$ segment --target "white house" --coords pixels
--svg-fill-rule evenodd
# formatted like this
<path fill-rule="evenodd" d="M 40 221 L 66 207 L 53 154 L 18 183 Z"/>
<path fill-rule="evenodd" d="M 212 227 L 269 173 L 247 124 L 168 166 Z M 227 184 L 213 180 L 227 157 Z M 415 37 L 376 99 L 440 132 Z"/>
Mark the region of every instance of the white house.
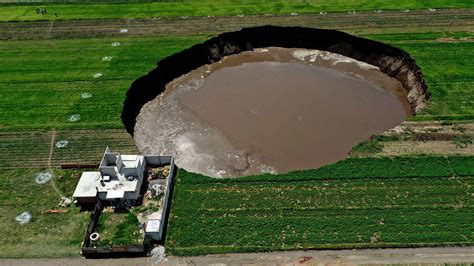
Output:
<path fill-rule="evenodd" d="M 97 172 L 83 172 L 72 197 L 80 203 L 94 203 L 99 199 L 104 201 L 125 200 L 137 200 L 140 196 L 140 190 L 143 182 L 146 163 L 144 156 L 138 155 L 123 155 L 110 151 L 108 147 L 105 151 Z"/>

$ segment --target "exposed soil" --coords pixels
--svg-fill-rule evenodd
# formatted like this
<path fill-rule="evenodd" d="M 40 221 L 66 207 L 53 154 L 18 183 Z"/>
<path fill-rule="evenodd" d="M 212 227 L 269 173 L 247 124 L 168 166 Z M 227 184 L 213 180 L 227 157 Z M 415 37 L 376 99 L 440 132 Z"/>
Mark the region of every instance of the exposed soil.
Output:
<path fill-rule="evenodd" d="M 474 154 L 474 145 L 469 145 L 464 148 L 456 148 L 455 144 L 451 141 L 396 141 L 392 142 L 383 142 L 383 149 L 381 153 L 377 154 L 379 156 L 403 156 L 412 155 L 431 154 L 454 155 L 464 155 L 468 156 Z"/>
<path fill-rule="evenodd" d="M 210 34 L 214 35 L 219 33 L 238 30 L 244 27 L 252 27 L 260 25 L 274 25 L 297 26 L 337 29 L 356 34 L 383 33 L 388 30 L 393 33 L 410 31 L 415 32 L 419 29 L 424 32 L 433 32 L 448 31 L 454 27 L 459 31 L 470 31 L 474 26 L 474 9 L 442 9 L 435 12 L 428 12 L 424 10 L 414 10 L 408 13 L 404 13 L 398 10 L 376 13 L 372 11 L 358 12 L 354 15 L 343 12 L 329 13 L 323 16 L 318 13 L 310 14 L 299 14 L 298 16 L 278 15 L 267 16 L 263 15 L 252 15 L 241 18 L 236 16 L 176 18 L 118 19 L 88 20 L 58 20 L 53 23 L 49 21 L 23 22 L 6 22 L 0 23 L 0 39 L 49 39 L 97 37 L 156 36 Z M 120 33 L 120 29 L 125 27 L 129 30 L 126 34 Z"/>
<path fill-rule="evenodd" d="M 146 154 L 175 154 L 177 165 L 191 171 L 215 177 L 227 177 L 315 168 L 345 158 L 352 147 L 372 135 L 380 133 L 401 123 L 411 111 L 406 94 L 400 82 L 380 72 L 377 67 L 336 54 L 315 50 L 274 48 L 265 48 L 226 57 L 219 62 L 201 67 L 171 82 L 165 92 L 142 108 L 135 130 L 135 137 L 138 148 Z"/>
<path fill-rule="evenodd" d="M 471 264 L 474 260 L 474 248 L 470 247 L 455 247 L 453 248 L 424 248 L 402 249 L 376 249 L 354 250 L 328 251 L 292 251 L 261 253 L 246 253 L 226 254 L 186 257 L 168 257 L 158 265 L 323 265 L 371 265 L 392 264 L 439 265 L 447 263 L 452 264 Z M 0 264 L 7 265 L 76 265 L 157 265 L 157 260 L 151 257 L 149 258 L 135 258 L 100 260 L 87 260 L 83 258 L 39 259 L 24 259 L 12 260 L 6 259 L 0 260 Z"/>

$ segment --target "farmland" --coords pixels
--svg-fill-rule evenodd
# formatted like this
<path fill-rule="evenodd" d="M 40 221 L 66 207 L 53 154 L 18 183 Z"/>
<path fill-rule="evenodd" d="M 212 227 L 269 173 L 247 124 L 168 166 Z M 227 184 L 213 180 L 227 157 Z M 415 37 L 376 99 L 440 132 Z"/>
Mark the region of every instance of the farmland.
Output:
<path fill-rule="evenodd" d="M 64 214 L 46 214 L 47 210 L 56 208 L 59 196 L 50 184 L 39 185 L 34 182 L 34 177 L 51 163 L 55 173 L 55 182 L 63 194 L 71 197 L 79 172 L 56 169 L 61 162 L 97 163 L 106 146 L 124 153 L 137 153 L 133 140 L 124 130 L 120 118 L 125 93 L 133 81 L 153 69 L 158 60 L 223 32 L 263 24 L 304 26 L 336 29 L 393 45 L 410 53 L 422 70 L 432 97 L 423 111 L 402 125 L 402 131 L 374 138 L 369 146 L 359 146 L 347 160 L 318 169 L 275 175 L 254 176 L 228 180 L 217 180 L 179 170 L 175 191 L 167 243 L 170 253 L 180 255 L 231 252 L 301 249 L 458 245 L 474 245 L 474 204 L 473 200 L 474 164 L 472 139 L 474 131 L 474 5 L 468 1 L 334 1 L 329 5 L 323 1 L 225 1 L 190 1 L 116 4 L 77 4 L 46 3 L 47 16 L 34 13 L 37 4 L 0 4 L 0 157 L 0 223 L 5 236 L 0 242 L 0 257 L 47 257 L 78 256 L 79 247 L 89 216 L 72 207 Z M 15 223 L 15 216 L 24 211 L 30 211 L 34 217 L 28 225 Z M 65 148 L 54 147 L 50 157 L 50 145 L 60 140 L 70 141 Z M 68 120 L 74 115 L 81 115 L 78 121 Z M 373 9 L 384 9 L 376 14 Z M 406 14 L 400 9 L 411 9 Z M 357 14 L 346 14 L 355 9 Z M 437 7 L 436 12 L 426 10 Z"/>
<path fill-rule="evenodd" d="M 181 170 L 173 204 L 173 214 L 168 244 L 174 254 L 192 254 L 299 249 L 328 249 L 337 248 L 430 246 L 460 244 L 474 244 L 472 235 L 474 210 L 472 205 L 473 181 L 472 177 L 451 174 L 448 168 L 413 169 L 407 172 L 402 169 L 410 160 L 412 166 L 434 167 L 440 158 L 425 158 L 433 161 L 433 166 L 424 162 L 416 163 L 417 157 L 407 160 L 391 158 L 390 173 L 378 172 L 385 178 L 370 178 L 362 177 L 347 179 L 347 174 L 353 173 L 353 166 L 339 163 L 337 171 L 346 172 L 342 175 L 323 174 L 324 180 L 318 179 L 318 172 L 298 173 L 286 176 L 251 178 L 218 182 Z M 386 159 L 368 162 L 377 168 L 386 169 Z M 472 170 L 472 156 L 453 163 L 454 167 L 464 168 L 463 162 L 470 161 Z M 365 175 L 366 169 L 354 173 Z M 471 170 L 462 173 L 473 174 Z"/>
<path fill-rule="evenodd" d="M 9 40 L 0 42 L 0 54 L 2 61 L 10 67 L 0 69 L 0 105 L 9 107 L 0 109 L 0 128 L 16 129 L 35 128 L 121 128 L 120 114 L 125 93 L 134 79 L 149 72 L 158 60 L 208 38 L 209 34 L 157 37 L 143 36 L 125 37 L 121 35 L 116 37 L 96 38 L 94 32 L 88 38 L 32 40 Z M 424 72 L 429 87 L 434 96 L 422 113 L 411 119 L 422 120 L 460 120 L 473 119 L 474 115 L 472 87 L 474 80 L 471 74 L 474 67 L 474 42 L 459 39 L 471 40 L 474 36 L 473 32 L 450 32 L 399 34 L 379 34 L 378 29 L 374 29 L 375 33 L 366 32 L 363 36 L 392 44 L 405 50 L 414 56 Z M 74 114 L 80 114 L 81 120 L 69 123 L 68 118 Z M 452 38 L 460 41 L 448 42 L 439 42 L 440 38 Z M 82 93 L 91 93 L 92 97 L 88 99 L 81 98 Z M 465 24 L 474 23 L 474 12 L 470 20 L 466 19 Z M 102 58 L 110 55 L 111 61 L 102 62 Z M 99 79 L 92 76 L 97 73 L 103 74 Z M 111 46 L 115 42 L 119 42 L 121 46 Z M 17 91 L 23 92 L 20 98 Z"/>

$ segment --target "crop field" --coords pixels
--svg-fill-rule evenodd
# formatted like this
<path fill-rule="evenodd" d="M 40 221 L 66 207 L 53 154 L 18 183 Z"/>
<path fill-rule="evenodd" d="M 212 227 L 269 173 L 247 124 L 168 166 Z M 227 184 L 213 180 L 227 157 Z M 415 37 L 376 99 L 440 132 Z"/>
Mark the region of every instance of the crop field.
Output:
<path fill-rule="evenodd" d="M 406 247 L 463 244 L 474 244 L 473 225 L 474 220 L 473 193 L 473 157 L 449 159 L 452 168 L 438 165 L 446 162 L 446 158 L 399 158 L 356 162 L 338 163 L 337 169 L 311 171 L 279 176 L 269 176 L 217 182 L 208 178 L 180 170 L 177 191 L 174 196 L 172 217 L 168 239 L 168 244 L 174 254 L 180 255 L 231 252 L 241 252 L 316 248 L 321 249 L 375 247 Z M 373 165 L 368 169 L 358 169 L 354 165 Z M 427 168 L 405 169 L 409 163 L 413 167 L 419 166 Z"/>
<path fill-rule="evenodd" d="M 0 241 L 0 257 L 52 257 L 77 256 L 89 216 L 72 206 L 66 213 L 49 214 L 46 210 L 55 209 L 60 197 L 53 184 L 66 196 L 71 196 L 81 171 L 58 170 L 61 162 L 97 163 L 106 146 L 123 153 L 138 153 L 133 140 L 124 130 L 120 118 L 126 91 L 134 80 L 153 69 L 158 60 L 225 31 L 266 24 L 331 28 L 390 44 L 408 52 L 421 68 L 432 97 L 422 111 L 401 125 L 399 130 L 378 136 L 355 147 L 348 159 L 322 168 L 279 175 L 264 175 L 225 180 L 217 180 L 180 170 L 177 178 L 166 245 L 169 252 L 175 255 L 301 249 L 474 245 L 474 239 L 474 44 L 474 4 L 469 1 L 367 1 L 262 1 L 160 1 L 156 2 L 126 1 L 42 1 L 0 0 L 0 172 L 0 223 L 4 236 Z M 51 168 L 54 172 L 55 183 L 35 184 L 36 175 Z M 28 224 L 20 225 L 14 218 L 24 211 L 30 211 L 33 218 Z M 39 6 L 49 11 L 44 16 L 35 12 Z M 65 147 L 54 146 L 59 141 L 69 141 Z"/>

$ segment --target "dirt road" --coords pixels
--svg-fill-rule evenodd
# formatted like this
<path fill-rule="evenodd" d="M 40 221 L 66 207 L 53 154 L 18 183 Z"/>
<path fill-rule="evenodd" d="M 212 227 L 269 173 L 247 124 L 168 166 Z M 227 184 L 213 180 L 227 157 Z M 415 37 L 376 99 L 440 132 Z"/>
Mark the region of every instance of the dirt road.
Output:
<path fill-rule="evenodd" d="M 375 13 L 371 11 L 359 12 L 355 14 L 348 14 L 344 12 L 331 13 L 323 16 L 318 13 L 308 14 L 301 14 L 297 16 L 279 15 L 266 16 L 262 15 L 251 15 L 243 17 L 232 16 L 210 17 L 171 18 L 121 19 L 83 20 L 58 20 L 53 23 L 49 21 L 19 22 L 0 22 L 0 40 L 19 39 L 56 39 L 112 37 L 189 35 L 213 35 L 221 32 L 234 31 L 242 28 L 263 25 L 271 25 L 300 26 L 335 29 L 358 35 L 376 34 L 389 32 L 393 33 L 414 32 L 439 32 L 448 31 L 454 28 L 458 31 L 471 31 L 474 25 L 474 9 L 442 9 L 435 12 L 423 10 L 414 10 L 408 13 L 397 11 L 385 11 L 381 13 Z M 120 28 L 127 28 L 129 32 L 125 34 L 120 32 Z"/>
<path fill-rule="evenodd" d="M 96 260 L 87 260 L 82 258 L 44 259 L 0 260 L 0 265 L 46 265 L 50 266 L 61 265 L 330 265 L 334 264 L 338 265 L 383 264 L 417 264 L 474 263 L 474 247 L 457 247 L 455 248 L 429 248 L 407 249 L 377 249 L 355 250 L 327 251 L 299 251 L 259 253 L 226 254 L 189 257 L 167 257 L 165 261 L 159 262 L 151 258 L 118 259 Z"/>

